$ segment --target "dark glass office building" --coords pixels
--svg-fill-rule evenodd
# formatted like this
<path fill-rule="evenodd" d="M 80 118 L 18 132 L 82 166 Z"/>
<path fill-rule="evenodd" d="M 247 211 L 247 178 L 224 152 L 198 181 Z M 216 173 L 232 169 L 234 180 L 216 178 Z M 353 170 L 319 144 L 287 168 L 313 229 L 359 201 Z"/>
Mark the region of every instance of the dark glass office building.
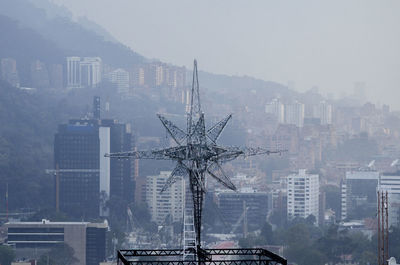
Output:
<path fill-rule="evenodd" d="M 133 149 L 133 138 L 129 125 L 120 123 L 115 120 L 109 119 L 72 119 L 66 124 L 59 125 L 54 142 L 54 164 L 56 173 L 55 184 L 55 200 L 56 208 L 74 217 L 83 218 L 95 218 L 99 216 L 108 216 L 109 212 L 106 208 L 107 202 L 110 198 L 129 204 L 134 198 L 134 162 L 129 160 L 116 160 L 104 157 L 104 153 L 129 151 Z M 98 117 L 99 102 L 95 98 L 94 105 L 95 117 Z"/>
<path fill-rule="evenodd" d="M 218 206 L 222 216 L 225 222 L 233 226 L 239 224 L 243 224 L 244 214 L 246 208 L 246 217 L 249 230 L 259 229 L 266 221 L 268 210 L 269 210 L 270 196 L 268 193 L 260 192 L 249 191 L 245 190 L 245 191 L 234 192 L 230 191 L 225 191 L 217 192 L 216 194 Z M 242 229 L 238 229 L 239 232 Z"/>
<path fill-rule="evenodd" d="M 96 120 L 70 120 L 69 124 L 59 125 L 57 134 L 55 136 L 54 152 L 55 156 L 55 164 L 57 172 L 56 189 L 56 195 L 60 210 L 72 216 L 79 217 L 97 217 L 99 214 L 100 192 L 100 161 L 99 157 L 100 147 L 98 124 Z"/>

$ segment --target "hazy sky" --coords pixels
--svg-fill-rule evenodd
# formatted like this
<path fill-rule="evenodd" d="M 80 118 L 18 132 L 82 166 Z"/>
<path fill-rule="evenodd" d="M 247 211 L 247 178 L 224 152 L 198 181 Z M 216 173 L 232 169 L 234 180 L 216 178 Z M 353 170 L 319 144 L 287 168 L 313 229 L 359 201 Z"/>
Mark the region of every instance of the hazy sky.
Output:
<path fill-rule="evenodd" d="M 317 85 L 322 93 L 333 92 L 336 96 L 352 94 L 355 82 L 362 81 L 366 84 L 368 98 L 375 102 L 388 103 L 393 107 L 400 110 L 400 0 L 325 0 L 253 0 L 247 1 L 223 0 L 65 0 L 52 0 L 65 6 L 78 16 L 85 16 L 101 25 L 122 42 L 148 58 L 158 58 L 166 62 L 190 67 L 194 58 L 198 58 L 200 70 L 231 75 L 248 75 L 285 84 L 294 82 L 296 90 L 303 91 Z"/>

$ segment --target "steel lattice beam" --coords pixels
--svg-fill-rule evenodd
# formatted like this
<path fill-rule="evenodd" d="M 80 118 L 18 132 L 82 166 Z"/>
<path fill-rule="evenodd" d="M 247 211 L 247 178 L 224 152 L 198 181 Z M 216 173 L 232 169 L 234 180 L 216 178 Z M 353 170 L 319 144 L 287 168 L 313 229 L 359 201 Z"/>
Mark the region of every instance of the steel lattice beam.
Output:
<path fill-rule="evenodd" d="M 244 265 L 245 264 L 276 264 L 287 265 L 287 260 L 267 250 L 259 248 L 229 249 L 202 249 L 200 248 L 196 251 L 201 253 L 205 257 L 201 263 L 213 265 L 232 264 Z M 183 261 L 178 258 L 181 257 L 183 249 L 168 249 L 156 250 L 148 249 L 146 250 L 122 250 L 118 251 L 118 261 L 125 265 L 156 264 L 168 265 L 177 264 L 194 264 L 198 265 L 198 262 L 194 261 Z M 140 259 L 147 256 L 146 260 Z M 222 256 L 228 257 L 228 258 L 219 258 Z M 230 255 L 233 259 L 229 259 Z"/>

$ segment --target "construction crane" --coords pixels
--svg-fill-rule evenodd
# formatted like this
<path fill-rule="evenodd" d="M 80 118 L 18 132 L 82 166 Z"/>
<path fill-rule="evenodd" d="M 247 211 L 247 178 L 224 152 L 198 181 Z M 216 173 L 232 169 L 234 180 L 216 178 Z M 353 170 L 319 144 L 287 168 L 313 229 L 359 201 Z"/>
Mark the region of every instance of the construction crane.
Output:
<path fill-rule="evenodd" d="M 231 234 L 234 234 L 237 229 L 242 221 L 243 221 L 243 237 L 247 237 L 247 212 L 250 207 L 246 206 L 246 201 L 243 201 L 243 211 L 241 215 L 237 221 L 232 227 Z"/>
<path fill-rule="evenodd" d="M 90 172 L 90 173 L 94 172 L 98 172 L 101 170 L 95 169 L 60 169 L 57 163 L 56 168 L 57 169 L 47 169 L 45 170 L 46 174 L 54 174 L 55 178 L 56 200 L 56 212 L 59 212 L 59 201 L 60 187 L 59 189 L 60 183 L 60 173 L 85 173 Z"/>
<path fill-rule="evenodd" d="M 127 220 L 130 224 L 131 228 L 131 232 L 134 232 L 135 228 L 134 226 L 133 215 L 131 210 L 129 206 L 127 208 L 127 214 L 128 218 Z"/>
<path fill-rule="evenodd" d="M 216 143 L 227 123 L 232 117 L 231 113 L 206 131 L 204 113 L 202 112 L 201 107 L 197 66 L 197 61 L 194 59 L 194 66 L 189 111 L 187 115 L 187 126 L 186 131 L 179 128 L 172 122 L 160 114 L 157 115 L 163 125 L 176 144 L 176 146 L 155 150 L 122 152 L 118 153 L 105 154 L 106 157 L 115 158 L 149 159 L 172 160 L 177 161 L 177 165 L 169 177 L 162 191 L 166 190 L 169 187 L 179 178 L 184 177 L 188 178 L 193 201 L 193 208 L 194 222 L 196 237 L 196 248 L 189 250 L 196 252 L 198 260 L 202 260 L 201 241 L 201 226 L 202 212 L 205 189 L 205 176 L 207 174 L 215 179 L 224 186 L 232 190 L 236 190 L 236 188 L 224 171 L 220 165 L 226 162 L 233 160 L 239 157 L 245 157 L 264 154 L 269 155 L 275 153 L 280 154 L 286 150 L 270 150 L 258 147 L 254 148 L 248 147 L 231 147 L 221 146 Z"/>

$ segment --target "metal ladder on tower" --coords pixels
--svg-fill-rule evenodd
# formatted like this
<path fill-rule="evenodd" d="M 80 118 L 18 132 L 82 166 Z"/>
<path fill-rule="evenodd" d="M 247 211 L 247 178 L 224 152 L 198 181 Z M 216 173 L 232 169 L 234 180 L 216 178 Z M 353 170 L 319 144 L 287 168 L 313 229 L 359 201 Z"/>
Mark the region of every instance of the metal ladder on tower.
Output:
<path fill-rule="evenodd" d="M 189 207 L 185 207 L 184 211 L 183 226 L 183 261 L 195 261 L 196 259 L 196 239 L 194 223 L 194 216 L 193 211 L 194 210 Z"/>

